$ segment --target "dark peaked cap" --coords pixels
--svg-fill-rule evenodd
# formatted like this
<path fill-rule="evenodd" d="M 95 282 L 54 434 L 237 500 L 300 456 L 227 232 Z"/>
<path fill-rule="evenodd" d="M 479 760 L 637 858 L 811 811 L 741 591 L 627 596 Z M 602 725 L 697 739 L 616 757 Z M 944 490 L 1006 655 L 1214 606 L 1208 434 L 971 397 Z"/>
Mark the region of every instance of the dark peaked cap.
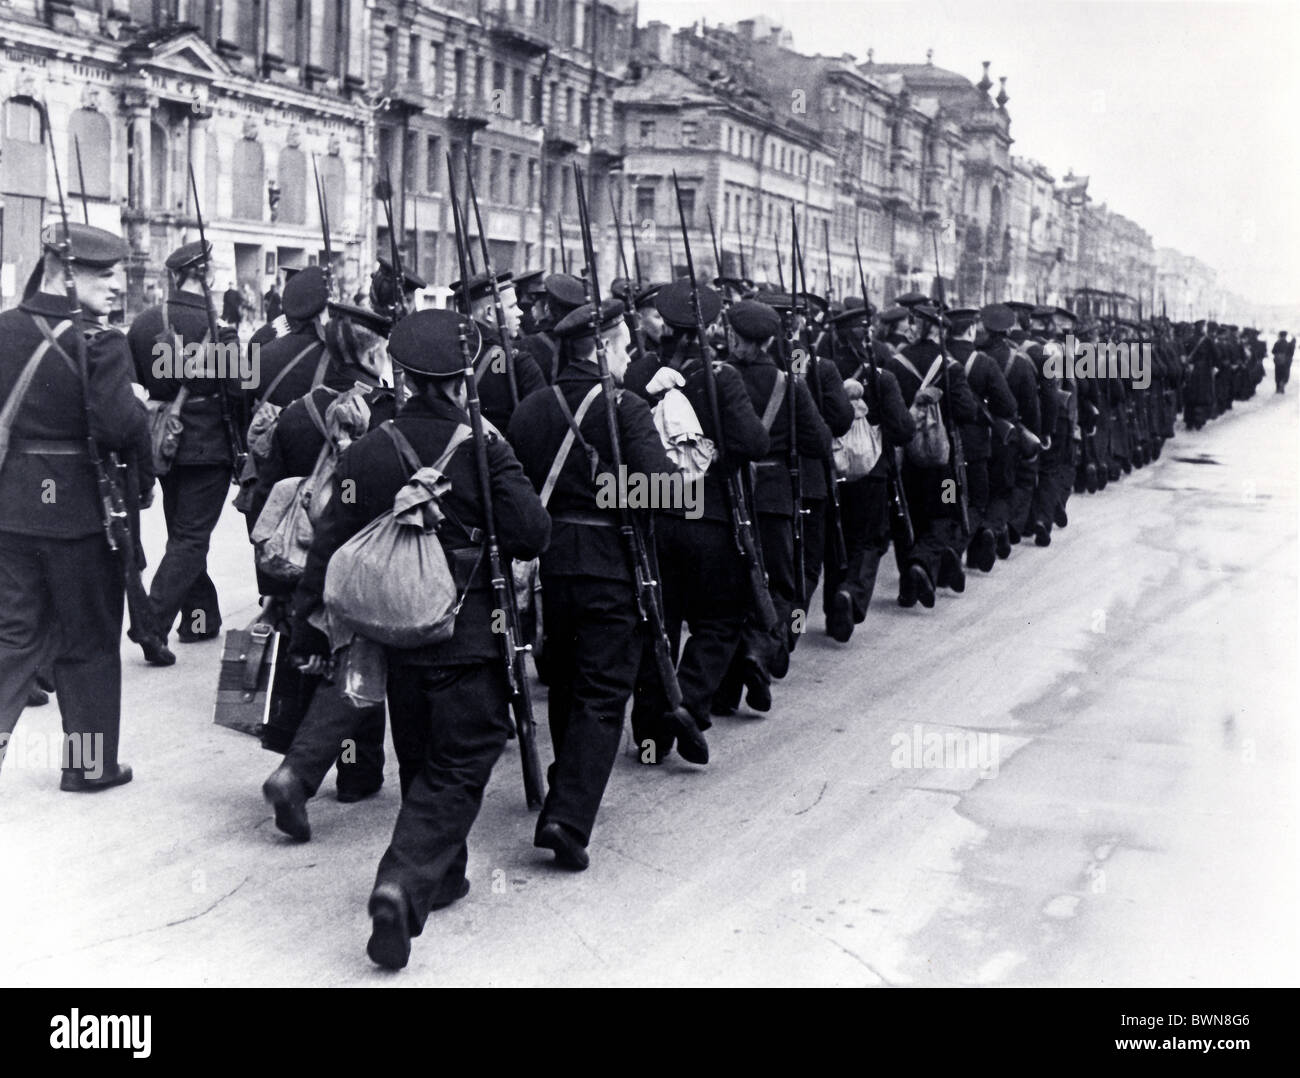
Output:
<path fill-rule="evenodd" d="M 105 230 L 87 225 L 70 222 L 68 228 L 71 241 L 71 259 L 74 263 L 93 268 L 107 268 L 125 260 L 129 254 L 129 247 L 123 238 Z M 58 253 L 65 234 L 63 224 L 53 224 L 44 229 L 41 234 L 42 245 L 45 250 Z"/>
<path fill-rule="evenodd" d="M 776 310 L 766 303 L 753 300 L 745 300 L 733 304 L 729 312 L 729 320 L 732 327 L 739 336 L 751 341 L 763 341 L 776 335 L 781 330 L 781 319 Z"/>
<path fill-rule="evenodd" d="M 696 324 L 690 279 L 683 278 L 663 287 L 655 297 L 655 306 L 667 324 L 678 329 L 695 329 Z M 706 327 L 717 318 L 722 308 L 722 299 L 718 292 L 706 286 L 699 286 L 700 306 L 700 322 Z"/>
<path fill-rule="evenodd" d="M 282 301 L 282 310 L 287 317 L 296 321 L 307 321 L 324 311 L 329 300 L 328 288 L 325 274 L 319 266 L 309 266 L 300 270 L 285 284 Z"/>
<path fill-rule="evenodd" d="M 1018 324 L 1015 312 L 1009 305 L 996 303 L 987 305 L 980 310 L 980 318 L 985 328 L 991 332 L 1006 333 Z"/>
<path fill-rule="evenodd" d="M 195 266 L 209 258 L 212 252 L 212 247 L 210 243 L 206 244 L 206 251 L 203 241 L 197 240 L 178 247 L 166 259 L 164 265 L 170 271 L 177 272 Z"/>
<path fill-rule="evenodd" d="M 554 326 L 555 337 L 572 341 L 593 337 L 592 328 L 593 308 L 591 304 L 585 304 L 568 314 Z M 624 308 L 622 301 L 611 297 L 605 299 L 602 304 L 600 329 L 602 333 L 613 329 L 623 322 Z"/>
<path fill-rule="evenodd" d="M 394 362 L 409 371 L 430 377 L 443 378 L 463 375 L 465 368 L 459 337 L 462 327 L 467 329 L 471 354 L 477 359 L 482 345 L 482 336 L 474 322 L 455 310 L 430 308 L 419 311 L 400 319 L 389 336 L 388 351 Z"/>

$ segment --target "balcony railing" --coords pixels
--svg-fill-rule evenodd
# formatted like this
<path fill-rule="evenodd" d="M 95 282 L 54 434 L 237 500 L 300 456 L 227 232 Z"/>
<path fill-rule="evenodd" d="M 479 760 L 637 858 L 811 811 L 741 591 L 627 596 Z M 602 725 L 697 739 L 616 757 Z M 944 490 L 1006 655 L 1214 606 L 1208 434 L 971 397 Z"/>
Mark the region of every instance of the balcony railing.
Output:
<path fill-rule="evenodd" d="M 567 122 L 558 121 L 547 124 L 545 130 L 545 139 L 547 148 L 560 153 L 571 152 L 577 149 L 580 143 L 585 140 L 585 132 L 579 125 Z"/>
<path fill-rule="evenodd" d="M 513 46 L 530 55 L 539 55 L 548 51 L 551 46 L 549 28 L 543 23 L 530 17 L 512 12 L 484 11 L 482 15 L 483 23 L 491 35 L 499 42 Z"/>
<path fill-rule="evenodd" d="M 486 98 L 471 94 L 458 94 L 453 98 L 448 115 L 449 119 L 471 128 L 481 128 L 487 126 L 493 114 L 491 102 Z"/>

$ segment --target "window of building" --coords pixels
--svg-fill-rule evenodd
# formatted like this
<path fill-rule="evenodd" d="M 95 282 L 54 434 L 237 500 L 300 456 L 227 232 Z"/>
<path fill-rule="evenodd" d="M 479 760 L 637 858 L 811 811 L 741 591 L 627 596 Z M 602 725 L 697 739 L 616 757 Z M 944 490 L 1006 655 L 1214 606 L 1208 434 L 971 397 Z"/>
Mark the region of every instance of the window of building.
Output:
<path fill-rule="evenodd" d="M 688 228 L 695 228 L 695 197 L 696 193 L 694 189 L 683 189 L 681 192 L 681 198 L 680 202 L 681 212 Z"/>
<path fill-rule="evenodd" d="M 280 189 L 280 197 L 277 214 L 279 220 L 291 224 L 306 224 L 306 160 L 302 151 L 293 147 L 285 147 L 280 150 L 278 166 L 278 181 Z M 336 212 L 342 211 L 340 206 Z"/>
<path fill-rule="evenodd" d="M 407 65 L 407 78 L 413 80 L 419 80 L 422 67 L 422 44 L 420 35 L 413 33 L 409 34 Z"/>
<path fill-rule="evenodd" d="M 457 97 L 465 94 L 466 76 L 466 53 L 464 49 L 459 48 L 454 50 L 453 57 L 454 81 L 454 92 Z"/>
<path fill-rule="evenodd" d="M 503 155 L 500 150 L 494 149 L 490 151 L 489 160 L 488 197 L 493 202 L 499 202 L 501 198 L 502 164 Z"/>
<path fill-rule="evenodd" d="M 651 120 L 642 120 L 639 124 L 639 140 L 641 145 L 653 145 L 655 138 L 655 121 Z"/>
<path fill-rule="evenodd" d="M 518 197 L 519 191 L 518 186 L 521 160 L 519 154 L 511 154 L 509 160 L 506 197 L 508 204 L 512 206 L 518 205 Z"/>
<path fill-rule="evenodd" d="M 443 45 L 439 42 L 431 42 L 429 46 L 429 83 L 426 89 L 429 94 L 436 97 L 442 96 L 444 92 L 443 79 Z"/>
<path fill-rule="evenodd" d="M 535 205 L 538 198 L 538 160 L 530 158 L 527 164 L 527 199 L 529 205 Z"/>
<path fill-rule="evenodd" d="M 71 115 L 68 126 L 69 152 L 69 163 L 66 173 L 69 193 L 82 194 L 81 174 L 84 173 L 86 196 L 97 198 L 109 198 L 111 194 L 111 176 L 112 168 L 109 121 L 101 112 L 87 109 L 77 109 Z M 77 152 L 78 148 L 82 167 L 78 169 Z"/>
<path fill-rule="evenodd" d="M 681 123 L 681 133 L 682 145 L 689 147 L 697 145 L 698 127 L 698 122 L 693 120 L 683 120 Z"/>
<path fill-rule="evenodd" d="M 263 149 L 258 141 L 240 138 L 235 144 L 232 162 L 233 195 L 232 202 L 232 215 L 238 219 L 260 221 L 264 219 L 263 209 L 266 197 Z"/>
<path fill-rule="evenodd" d="M 525 119 L 527 115 L 527 106 L 525 89 L 526 85 L 525 73 L 521 68 L 514 68 L 512 72 L 512 115 L 518 119 Z"/>
<path fill-rule="evenodd" d="M 576 119 L 575 110 L 575 102 L 576 94 L 574 88 L 570 86 L 565 88 L 564 102 L 564 122 L 571 124 L 575 123 Z"/>
<path fill-rule="evenodd" d="M 637 218 L 637 224 L 649 221 L 654 222 L 656 214 L 656 188 L 650 185 L 636 187 L 635 197 Z"/>
<path fill-rule="evenodd" d="M 427 191 L 433 192 L 439 190 L 441 186 L 441 172 L 442 164 L 441 141 L 440 136 L 434 135 L 428 135 L 426 141 L 426 153 L 425 186 Z"/>
<path fill-rule="evenodd" d="M 539 76 L 531 76 L 529 81 L 531 98 L 529 115 L 533 123 L 539 125 L 543 124 L 543 97 L 542 82 Z"/>

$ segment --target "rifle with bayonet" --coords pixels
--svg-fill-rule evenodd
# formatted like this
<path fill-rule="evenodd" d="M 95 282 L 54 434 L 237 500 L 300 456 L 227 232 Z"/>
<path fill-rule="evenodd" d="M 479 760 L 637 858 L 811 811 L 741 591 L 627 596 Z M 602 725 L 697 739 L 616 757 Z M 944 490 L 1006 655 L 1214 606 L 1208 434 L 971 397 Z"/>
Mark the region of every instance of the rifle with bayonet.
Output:
<path fill-rule="evenodd" d="M 570 265 L 566 247 L 562 222 L 561 215 L 557 212 L 556 217 L 556 224 L 561 256 L 561 263 L 563 272 L 567 274 L 570 273 Z"/>
<path fill-rule="evenodd" d="M 208 279 L 211 262 L 211 249 L 207 243 L 195 175 L 190 163 L 189 173 L 201 250 L 203 254 L 199 275 L 204 298 L 204 305 L 207 318 L 210 356 L 220 347 L 220 339 L 215 307 Z M 221 408 L 223 425 L 231 454 L 233 470 L 232 477 L 235 484 L 240 481 L 247 459 L 245 436 L 248 424 L 236 419 L 230 400 L 226 378 L 219 376 L 217 393 Z M 241 400 L 241 418 L 243 409 Z"/>
<path fill-rule="evenodd" d="M 807 611 L 806 581 L 805 518 L 808 512 L 803 503 L 801 460 L 798 446 L 797 397 L 800 369 L 811 361 L 806 349 L 799 349 L 797 330 L 799 316 L 797 220 L 792 203 L 791 210 L 792 244 L 791 305 L 785 323 L 785 363 L 788 382 L 786 398 L 788 425 L 787 469 L 790 479 L 793 505 L 792 529 L 793 533 L 794 595 L 796 608 L 801 611 Z"/>
<path fill-rule="evenodd" d="M 951 382 L 942 316 L 945 306 L 944 285 L 940 263 L 937 239 L 938 231 L 933 230 L 932 237 L 940 311 L 940 323 L 938 327 L 938 336 L 944 380 L 944 391 L 947 407 L 941 410 L 941 414 L 946 413 L 954 477 L 957 485 L 958 501 L 963 532 L 967 535 L 971 534 L 968 500 L 967 466 L 960 429 L 952 410 L 954 406 L 950 388 Z"/>
<path fill-rule="evenodd" d="M 641 522 L 620 498 L 619 529 L 634 575 L 638 616 L 650 634 L 656 666 L 669 708 L 678 724 L 698 729 L 695 719 L 684 708 L 671 645 L 667 636 L 658 568 Z M 624 466 L 617 410 L 619 397 L 615 387 L 600 323 L 602 300 L 584 183 L 580 167 L 575 161 L 573 166 L 578 213 L 586 272 L 584 282 L 596 349 L 608 435 L 610 442 L 612 475 L 622 475 Z"/>
<path fill-rule="evenodd" d="M 468 239 L 452 172 L 449 168 L 449 185 L 465 315 L 459 335 L 467 397 L 467 405 L 475 450 L 477 475 L 485 522 L 485 539 L 496 609 L 504 614 L 504 630 L 500 636 L 511 707 L 519 743 L 526 801 L 529 809 L 541 809 L 544 797 L 544 783 L 536 742 L 536 727 L 524 658 L 531 647 L 522 643 L 511 566 L 500 550 L 493 505 L 491 476 L 487 453 L 487 439 L 474 369 L 475 358 L 469 345 L 470 303 L 469 281 L 471 274 Z"/>
<path fill-rule="evenodd" d="M 152 605 L 142 582 L 143 551 L 139 544 L 137 529 L 132 529 L 132 516 L 138 521 L 140 509 L 138 487 L 134 477 L 135 460 L 121 459 L 114 451 L 102 456 L 93 433 L 89 371 L 83 321 L 73 268 L 74 255 L 68 214 L 50 119 L 44 103 L 36 103 L 50 151 L 63 236 L 57 247 L 70 309 L 68 316 L 73 326 L 74 359 L 81 384 L 83 409 L 87 426 L 86 449 L 95 477 L 101 520 L 108 546 L 120 561 L 130 622 L 128 637 L 141 646 L 147 659 L 153 662 L 167 654 L 166 639 L 157 627 Z M 81 170 L 79 144 L 74 142 L 77 154 L 84 216 L 90 224 L 84 174 Z"/>
<path fill-rule="evenodd" d="M 712 216 L 711 207 L 706 205 L 706 211 L 710 231 L 713 253 L 715 261 L 716 273 L 716 278 L 722 278 L 724 274 L 721 253 L 719 247 L 714 221 Z M 724 290 L 723 295 L 727 295 Z"/>
<path fill-rule="evenodd" d="M 760 629 L 770 632 L 776 628 L 780 620 L 771 598 L 761 547 L 749 510 L 752 501 L 741 473 L 749 470 L 735 467 L 727 460 L 725 432 L 722 423 L 716 380 L 701 311 L 699 285 L 696 277 L 679 183 L 674 170 L 673 178 L 691 293 L 697 340 L 710 413 L 719 456 L 718 467 L 724 479 L 724 488 L 738 553 L 744 564 L 754 619 Z"/>
<path fill-rule="evenodd" d="M 336 296 L 333 258 L 327 196 L 319 175 L 316 156 L 314 153 L 312 159 L 315 184 L 325 257 L 324 273 L 326 278 L 328 292 L 331 297 Z"/>
<path fill-rule="evenodd" d="M 916 539 L 904 488 L 900 477 L 897 454 L 900 448 L 884 445 L 884 434 L 882 429 L 882 449 L 886 464 L 886 474 L 890 496 L 891 508 L 896 519 L 898 532 L 905 538 L 907 547 L 911 547 Z M 870 388 L 874 398 L 876 415 L 883 419 L 883 404 L 879 389 L 879 372 L 870 333 L 870 312 L 869 293 L 861 258 L 859 242 L 855 234 L 855 255 L 865 311 L 867 332 L 864 339 L 866 362 L 870 371 Z"/>
<path fill-rule="evenodd" d="M 823 464 L 828 492 L 829 535 L 830 551 L 839 572 L 847 571 L 848 561 L 847 546 L 843 530 L 843 522 L 840 498 L 840 484 L 844 481 L 835 468 L 833 459 L 824 459 Z M 810 355 L 810 385 L 820 414 L 824 408 L 824 395 L 820 382 L 820 374 L 815 353 Z M 832 269 L 828 221 L 822 220 L 827 268 L 827 292 L 828 314 L 831 295 Z M 824 325 L 831 361 L 835 362 L 835 339 L 828 316 Z M 806 291 L 806 280 L 803 276 L 803 260 L 801 254 L 799 261 L 802 282 Z"/>
<path fill-rule="evenodd" d="M 624 278 L 629 282 L 623 298 L 625 318 L 636 344 L 638 360 L 646 356 L 646 349 L 644 335 L 636 305 L 636 297 L 640 290 L 640 279 L 634 279 L 629 269 L 623 239 L 620 215 L 614 203 L 612 185 L 606 188 L 610 203 L 611 215 L 614 222 L 619 253 Z"/>
<path fill-rule="evenodd" d="M 392 190 L 391 179 L 387 162 L 384 162 L 384 177 L 376 182 L 373 195 L 383 204 L 390 243 L 390 253 L 393 278 L 393 290 L 392 299 L 385 312 L 394 324 L 407 313 L 405 287 L 406 282 L 392 210 Z M 449 183 L 451 174 L 449 169 Z"/>
<path fill-rule="evenodd" d="M 492 294 L 500 342 L 504 351 L 512 409 L 518 405 L 519 399 L 514 351 L 510 339 L 510 328 L 507 322 L 496 275 L 491 262 L 488 242 L 475 189 L 473 174 L 467 153 L 465 158 L 468 193 L 475 217 L 484 269 L 488 277 Z M 468 308 L 465 313 L 469 316 L 470 312 Z"/>

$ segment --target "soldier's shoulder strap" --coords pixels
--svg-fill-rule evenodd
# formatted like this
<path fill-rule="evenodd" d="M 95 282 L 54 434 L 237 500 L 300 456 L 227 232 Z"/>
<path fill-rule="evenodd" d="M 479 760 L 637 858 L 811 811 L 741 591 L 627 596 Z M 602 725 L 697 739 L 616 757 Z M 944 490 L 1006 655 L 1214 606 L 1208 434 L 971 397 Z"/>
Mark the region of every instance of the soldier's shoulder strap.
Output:
<path fill-rule="evenodd" d="M 762 423 L 766 431 L 770 433 L 787 391 L 787 377 L 784 371 L 777 370 L 773 388 L 761 418 Z"/>
<path fill-rule="evenodd" d="M 547 506 L 560 474 L 575 443 L 581 443 L 586 451 L 588 447 L 580 432 L 580 425 L 591 406 L 602 391 L 601 383 L 597 383 L 588 392 L 580 403 L 576 413 L 571 411 L 559 386 L 552 386 L 560 411 L 566 420 L 568 428 L 550 468 L 539 494 L 540 500 L 544 508 Z"/>
<path fill-rule="evenodd" d="M 289 374 L 307 355 L 318 342 L 313 341 L 306 346 L 290 360 L 272 380 L 264 393 L 258 400 L 254 412 L 267 402 L 281 383 Z M 323 371 L 319 364 L 317 373 L 323 377 Z M 327 351 L 321 362 L 327 363 L 328 359 Z M 320 383 L 314 379 L 312 389 L 316 388 Z"/>
<path fill-rule="evenodd" d="M 37 370 L 53 342 L 73 324 L 68 320 L 58 324 L 36 347 L 24 365 L 15 383 L 0 410 L 0 469 L 3 468 L 18 410 L 27 394 L 34 379 Z"/>

